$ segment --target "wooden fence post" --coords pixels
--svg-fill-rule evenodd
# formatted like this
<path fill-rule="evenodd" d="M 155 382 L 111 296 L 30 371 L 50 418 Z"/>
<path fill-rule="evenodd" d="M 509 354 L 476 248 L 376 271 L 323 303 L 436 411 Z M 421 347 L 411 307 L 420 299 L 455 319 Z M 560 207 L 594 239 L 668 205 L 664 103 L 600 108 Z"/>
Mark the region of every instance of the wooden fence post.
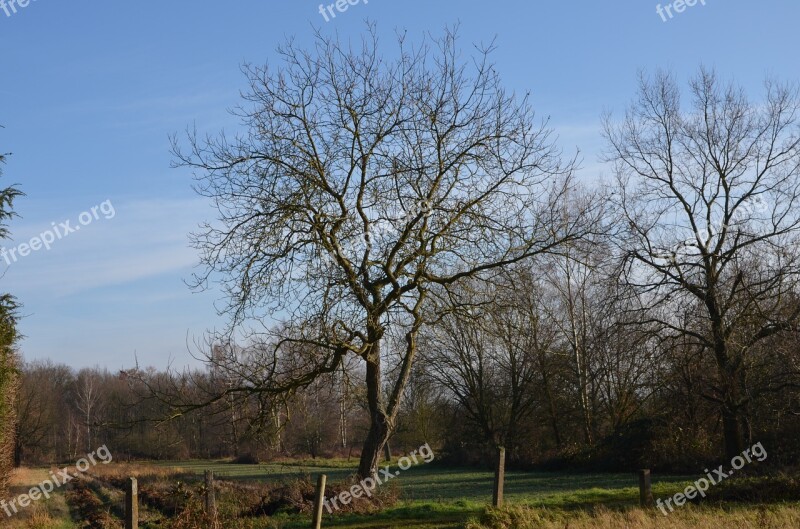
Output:
<path fill-rule="evenodd" d="M 652 507 L 654 503 L 651 485 L 651 475 L 649 469 L 643 469 L 638 472 L 639 479 L 640 499 L 640 506 L 643 508 L 647 508 Z"/>
<path fill-rule="evenodd" d="M 137 479 L 132 477 L 127 484 L 126 490 L 125 507 L 125 529 L 138 529 L 138 490 Z"/>
<path fill-rule="evenodd" d="M 498 455 L 497 466 L 495 472 L 493 496 L 493 507 L 502 507 L 503 503 L 504 474 L 505 464 L 505 448 L 501 447 L 498 450 Z"/>
<path fill-rule="evenodd" d="M 212 470 L 205 470 L 205 485 L 206 489 L 205 500 L 205 508 L 206 512 L 212 519 L 216 518 L 217 511 L 216 508 L 214 484 L 214 476 Z"/>
<path fill-rule="evenodd" d="M 325 497 L 326 475 L 322 474 L 318 477 L 314 508 L 312 529 L 320 529 L 322 520 L 323 504 Z"/>

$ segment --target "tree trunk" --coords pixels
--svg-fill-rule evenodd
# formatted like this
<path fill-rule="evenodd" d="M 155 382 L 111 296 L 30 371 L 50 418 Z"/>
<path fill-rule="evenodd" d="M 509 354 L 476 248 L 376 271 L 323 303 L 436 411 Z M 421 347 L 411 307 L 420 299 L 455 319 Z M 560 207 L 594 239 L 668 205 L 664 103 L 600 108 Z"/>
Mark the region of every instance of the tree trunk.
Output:
<path fill-rule="evenodd" d="M 340 391 L 339 412 L 339 430 L 341 445 L 342 449 L 347 449 L 348 445 L 347 403 L 347 397 L 348 399 L 347 390 L 346 365 L 343 361 L 342 366 L 342 378 Z"/>
<path fill-rule="evenodd" d="M 725 455 L 729 460 L 741 454 L 743 450 L 743 442 L 741 397 L 744 393 L 744 386 L 740 376 L 741 370 L 738 364 L 732 357 L 728 343 L 724 320 L 718 309 L 714 298 L 710 295 L 708 303 L 714 341 L 714 354 L 720 379 L 721 395 L 721 410 Z"/>
<path fill-rule="evenodd" d="M 730 460 L 737 456 L 741 455 L 743 448 L 742 421 L 739 413 L 735 410 L 729 410 L 727 405 L 723 405 L 722 413 L 723 429 L 725 452 L 727 459 Z"/>
<path fill-rule="evenodd" d="M 722 385 L 724 391 L 722 408 L 721 413 L 722 417 L 725 454 L 728 460 L 740 455 L 744 448 L 744 416 L 741 397 L 746 391 L 739 369 L 727 362 L 724 367 L 726 380 Z"/>
<path fill-rule="evenodd" d="M 538 353 L 538 361 L 540 370 L 542 377 L 542 385 L 547 400 L 550 422 L 557 448 L 561 450 L 562 442 L 558 421 L 558 415 L 557 408 L 550 382 L 550 378 L 547 365 L 545 361 L 544 352 Z"/>
<path fill-rule="evenodd" d="M 373 475 L 377 473 L 384 447 L 389 437 L 389 430 L 385 415 L 381 413 L 376 414 L 372 414 L 370 428 L 364 443 L 359 465 L 358 474 L 362 479 Z"/>
<path fill-rule="evenodd" d="M 370 427 L 362 451 L 359 465 L 358 474 L 361 478 L 370 477 L 377 472 L 383 450 L 391 433 L 390 420 L 387 414 L 382 389 L 381 363 L 379 342 L 375 342 L 367 356 L 366 374 L 367 396 L 370 418 Z"/>
<path fill-rule="evenodd" d="M 22 466 L 23 452 L 23 448 L 21 443 L 15 441 L 14 458 L 14 468 L 19 468 Z M 15 434 L 15 438 L 16 436 L 18 434 Z"/>

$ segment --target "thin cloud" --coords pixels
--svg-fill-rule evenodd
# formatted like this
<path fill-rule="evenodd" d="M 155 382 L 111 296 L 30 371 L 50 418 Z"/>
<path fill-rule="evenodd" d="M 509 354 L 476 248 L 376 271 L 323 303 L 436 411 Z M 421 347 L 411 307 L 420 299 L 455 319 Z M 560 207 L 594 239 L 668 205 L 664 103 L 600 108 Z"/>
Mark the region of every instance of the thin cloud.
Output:
<path fill-rule="evenodd" d="M 53 296 L 68 296 L 107 286 L 128 284 L 139 280 L 164 274 L 180 276 L 198 262 L 196 251 L 190 248 L 188 236 L 208 214 L 209 210 L 205 200 L 197 198 L 176 200 L 162 199 L 114 203 L 115 215 L 110 219 L 101 218 L 53 244 L 50 250 L 41 249 L 7 266 L 5 278 L 19 297 L 37 297 L 44 293 Z M 17 224 L 14 244 L 28 240 L 66 219 L 76 219 L 80 211 L 64 218 L 58 217 L 51 220 Z"/>

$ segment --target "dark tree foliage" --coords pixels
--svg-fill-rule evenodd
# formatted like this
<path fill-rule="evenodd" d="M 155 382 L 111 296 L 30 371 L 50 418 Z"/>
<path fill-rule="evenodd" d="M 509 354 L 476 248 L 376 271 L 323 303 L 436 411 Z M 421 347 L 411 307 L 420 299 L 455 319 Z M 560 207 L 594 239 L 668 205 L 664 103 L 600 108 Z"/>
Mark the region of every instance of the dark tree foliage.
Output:
<path fill-rule="evenodd" d="M 18 387 L 18 365 L 15 345 L 18 338 L 16 327 L 18 305 L 14 297 L 9 294 L 1 294 L 0 299 L 0 493 L 4 494 L 7 487 L 9 475 L 13 467 L 16 425 L 15 404 L 16 394 Z M 13 201 L 22 193 L 13 186 L 0 190 L 0 239 L 5 239 L 9 236 L 8 221 L 15 216 L 13 208 Z M 0 155 L 0 165 L 5 162 L 6 155 Z M 2 175 L 2 167 L 0 167 L 0 175 Z"/>

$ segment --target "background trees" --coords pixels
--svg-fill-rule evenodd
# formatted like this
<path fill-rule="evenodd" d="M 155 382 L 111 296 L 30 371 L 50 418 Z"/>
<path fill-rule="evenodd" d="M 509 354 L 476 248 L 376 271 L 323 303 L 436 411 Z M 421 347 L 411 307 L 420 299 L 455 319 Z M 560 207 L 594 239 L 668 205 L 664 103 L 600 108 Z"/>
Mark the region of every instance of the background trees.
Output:
<path fill-rule="evenodd" d="M 669 76 L 661 73 L 652 79 L 641 77 L 639 96 L 620 125 L 607 122 L 606 133 L 617 170 L 618 193 L 615 200 L 627 227 L 626 236 L 619 241 L 627 282 L 647 294 L 651 318 L 669 333 L 676 333 L 714 362 L 714 373 L 704 381 L 702 397 L 718 404 L 722 419 L 726 454 L 729 459 L 742 451 L 753 399 L 772 384 L 753 376 L 752 368 L 777 361 L 759 345 L 777 335 L 798 332 L 798 245 L 800 234 L 800 136 L 798 132 L 798 96 L 796 88 L 767 82 L 765 101 L 752 104 L 738 87 L 721 83 L 714 73 L 703 70 L 690 82 L 691 106 L 683 109 L 678 84 Z"/>
<path fill-rule="evenodd" d="M 452 293 L 449 305 L 437 307 L 437 312 L 446 314 L 437 325 L 427 330 L 423 342 L 425 363 L 430 376 L 457 406 L 461 413 L 461 419 L 475 430 L 475 435 L 464 435 L 464 428 L 455 429 L 449 442 L 456 451 L 472 450 L 471 458 L 483 457 L 494 452 L 495 446 L 506 446 L 511 461 L 530 455 L 524 447 L 530 444 L 536 409 L 540 404 L 541 357 L 548 354 L 554 341 L 553 332 L 543 321 L 538 299 L 541 290 L 527 269 L 510 270 L 491 283 L 474 283 L 464 285 L 461 291 Z"/>

